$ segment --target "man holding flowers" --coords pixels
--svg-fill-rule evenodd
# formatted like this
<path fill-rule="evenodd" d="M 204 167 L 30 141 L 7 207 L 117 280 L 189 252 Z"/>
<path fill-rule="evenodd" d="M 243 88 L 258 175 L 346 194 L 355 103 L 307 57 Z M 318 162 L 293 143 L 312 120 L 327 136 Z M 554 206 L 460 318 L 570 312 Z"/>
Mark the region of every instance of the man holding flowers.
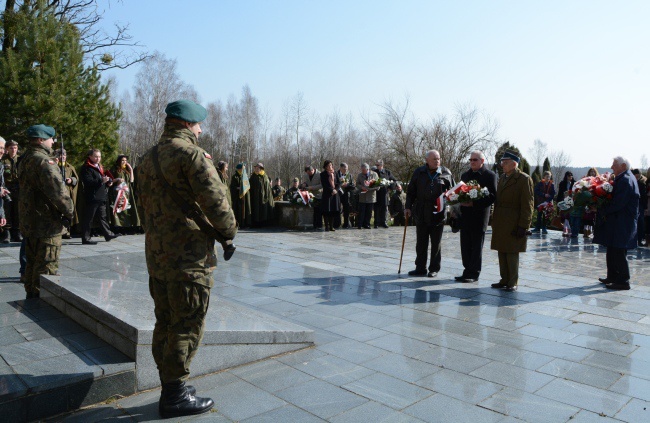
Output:
<path fill-rule="evenodd" d="M 626 251 L 637 247 L 637 221 L 639 206 L 639 192 L 637 183 L 630 171 L 630 161 L 618 155 L 613 160 L 611 167 L 615 175 L 611 201 L 605 202 L 597 209 L 594 237 L 593 242 L 607 247 L 606 256 L 607 277 L 598 279 L 609 289 L 620 290 L 630 290 L 630 277 Z"/>
<path fill-rule="evenodd" d="M 470 169 L 461 175 L 461 181 L 465 183 L 476 182 L 483 192 L 486 188 L 488 193 L 482 196 L 477 195 L 475 200 L 466 202 L 460 204 L 460 241 L 462 261 L 464 269 L 462 275 L 454 277 L 457 281 L 466 283 L 477 281 L 481 272 L 482 262 L 482 251 L 490 214 L 491 205 L 495 202 L 497 187 L 497 177 L 495 173 L 485 167 L 485 154 L 480 151 L 472 151 L 469 156 Z"/>

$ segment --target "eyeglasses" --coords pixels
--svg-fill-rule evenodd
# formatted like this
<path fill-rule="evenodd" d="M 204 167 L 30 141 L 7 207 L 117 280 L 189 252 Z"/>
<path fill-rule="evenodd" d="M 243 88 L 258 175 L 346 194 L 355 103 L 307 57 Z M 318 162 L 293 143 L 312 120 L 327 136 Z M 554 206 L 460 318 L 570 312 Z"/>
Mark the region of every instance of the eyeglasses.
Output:
<path fill-rule="evenodd" d="M 478 161 L 481 159 L 474 158 L 470 158 L 469 161 L 471 162 Z"/>

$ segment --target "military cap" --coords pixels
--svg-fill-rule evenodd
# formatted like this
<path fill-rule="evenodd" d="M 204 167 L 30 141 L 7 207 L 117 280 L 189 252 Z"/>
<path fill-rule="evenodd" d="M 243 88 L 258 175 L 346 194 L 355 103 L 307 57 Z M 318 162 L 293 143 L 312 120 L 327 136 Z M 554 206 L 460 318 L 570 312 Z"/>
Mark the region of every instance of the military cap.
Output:
<path fill-rule="evenodd" d="M 296 177 L 294 177 L 293 180 L 293 182 L 300 182 L 300 179 Z"/>
<path fill-rule="evenodd" d="M 165 111 L 167 116 L 191 123 L 203 122 L 207 116 L 207 110 L 202 106 L 190 100 L 178 100 L 167 105 Z"/>
<path fill-rule="evenodd" d="M 6 147 L 9 147 L 14 145 L 18 145 L 18 143 L 17 142 L 13 140 L 10 140 L 6 143 Z M 4 142 L 4 139 L 3 140 Z"/>
<path fill-rule="evenodd" d="M 236 165 L 236 169 L 243 169 L 243 163 L 239 163 Z"/>
<path fill-rule="evenodd" d="M 520 162 L 520 157 L 513 153 L 514 152 L 506 151 L 500 159 L 500 161 L 502 160 L 506 160 L 508 159 L 513 160 L 518 163 Z"/>
<path fill-rule="evenodd" d="M 52 138 L 56 135 L 55 128 L 41 124 L 37 124 L 39 125 L 34 125 L 28 128 L 27 133 L 27 137 L 32 138 L 36 138 L 47 139 Z"/>

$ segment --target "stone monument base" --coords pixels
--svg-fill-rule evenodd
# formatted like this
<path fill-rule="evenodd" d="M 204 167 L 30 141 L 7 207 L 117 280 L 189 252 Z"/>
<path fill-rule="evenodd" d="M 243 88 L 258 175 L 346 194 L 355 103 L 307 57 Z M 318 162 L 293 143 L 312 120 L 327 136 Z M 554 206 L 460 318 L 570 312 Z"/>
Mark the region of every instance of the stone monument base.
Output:
<path fill-rule="evenodd" d="M 41 275 L 41 298 L 114 347 L 135 361 L 136 379 L 136 391 L 150 389 L 160 385 L 158 374 L 151 352 L 152 334 L 155 322 L 153 302 L 150 297 L 148 283 L 134 280 L 114 280 L 66 277 Z M 204 338 L 191 366 L 191 376 L 207 374 L 284 353 L 313 346 L 313 331 L 213 295 L 207 317 Z"/>

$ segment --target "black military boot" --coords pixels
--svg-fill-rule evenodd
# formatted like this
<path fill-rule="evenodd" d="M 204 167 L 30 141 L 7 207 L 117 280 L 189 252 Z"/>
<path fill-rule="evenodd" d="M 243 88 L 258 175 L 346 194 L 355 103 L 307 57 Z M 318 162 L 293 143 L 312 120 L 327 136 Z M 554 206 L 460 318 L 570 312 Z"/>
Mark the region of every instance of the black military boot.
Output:
<path fill-rule="evenodd" d="M 164 383 L 162 387 L 161 398 L 159 404 L 159 414 L 164 418 L 201 414 L 206 412 L 213 408 L 214 404 L 213 400 L 209 398 L 196 397 L 189 392 L 184 382 Z"/>
<path fill-rule="evenodd" d="M 8 230 L 6 229 L 4 229 L 0 235 L 0 243 L 7 244 L 10 242 L 10 234 Z"/>

